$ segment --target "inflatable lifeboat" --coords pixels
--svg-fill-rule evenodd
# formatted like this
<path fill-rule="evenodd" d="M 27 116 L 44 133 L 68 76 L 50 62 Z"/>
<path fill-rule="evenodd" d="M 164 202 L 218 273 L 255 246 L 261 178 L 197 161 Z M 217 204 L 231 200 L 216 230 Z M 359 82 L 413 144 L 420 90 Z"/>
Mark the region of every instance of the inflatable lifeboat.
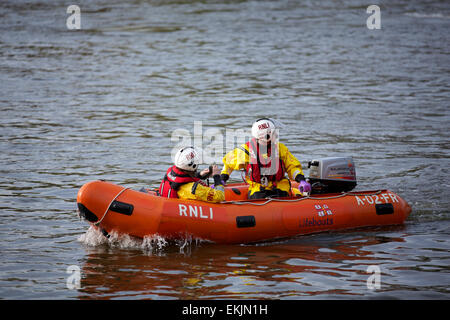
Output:
<path fill-rule="evenodd" d="M 411 212 L 411 206 L 397 194 L 388 190 L 360 191 L 348 191 L 356 185 L 356 181 L 343 175 L 336 179 L 322 179 L 323 169 L 337 168 L 337 165 L 326 166 L 327 161 L 309 162 L 310 173 L 318 174 L 319 178 L 310 177 L 314 191 L 309 195 L 300 197 L 270 198 L 255 200 L 247 200 L 248 186 L 244 183 L 228 184 L 225 189 L 225 203 L 210 203 L 199 201 L 163 198 L 157 195 L 156 191 L 145 189 L 139 191 L 105 181 L 96 181 L 88 182 L 80 188 L 77 197 L 79 215 L 107 235 L 112 232 L 124 233 L 136 237 L 143 238 L 147 236 L 158 235 L 171 239 L 191 237 L 219 243 L 239 244 L 269 241 L 320 232 L 364 227 L 402 224 Z M 351 174 L 354 178 L 354 164 L 346 159 Z M 292 187 L 297 187 L 298 183 L 292 181 Z M 338 170 L 328 170 L 333 175 Z"/>

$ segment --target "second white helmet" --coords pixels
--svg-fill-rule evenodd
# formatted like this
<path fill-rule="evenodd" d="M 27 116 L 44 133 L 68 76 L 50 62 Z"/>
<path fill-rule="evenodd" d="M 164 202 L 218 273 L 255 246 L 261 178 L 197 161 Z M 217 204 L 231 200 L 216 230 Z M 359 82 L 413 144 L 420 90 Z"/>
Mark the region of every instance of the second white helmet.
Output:
<path fill-rule="evenodd" d="M 276 129 L 277 129 L 274 123 L 271 119 L 267 118 L 262 118 L 255 121 L 252 126 L 252 136 L 262 142 L 268 142 L 275 138 Z"/>
<path fill-rule="evenodd" d="M 191 146 L 189 147 L 185 147 L 181 149 L 177 152 L 175 156 L 174 161 L 175 166 L 179 168 L 180 169 L 188 171 L 196 171 L 200 162 L 200 158 L 199 154 L 195 148 Z"/>

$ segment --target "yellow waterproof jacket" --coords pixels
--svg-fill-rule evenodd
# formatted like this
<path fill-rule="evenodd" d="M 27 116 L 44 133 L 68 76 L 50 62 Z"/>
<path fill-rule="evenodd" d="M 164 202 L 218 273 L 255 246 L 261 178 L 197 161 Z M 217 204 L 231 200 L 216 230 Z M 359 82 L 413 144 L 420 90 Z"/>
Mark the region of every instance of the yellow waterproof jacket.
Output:
<path fill-rule="evenodd" d="M 183 199 L 197 200 L 209 202 L 221 202 L 225 200 L 225 195 L 223 186 L 216 186 L 215 189 L 199 184 L 199 183 L 190 182 L 185 184 L 184 184 L 177 190 L 178 198 Z"/>
<path fill-rule="evenodd" d="M 224 156 L 223 161 L 224 166 L 222 170 L 221 174 L 225 174 L 230 175 L 234 170 L 238 170 L 242 169 L 246 170 L 248 165 L 250 161 L 249 149 L 246 143 L 242 145 L 229 152 Z M 278 142 L 279 155 L 285 167 L 285 170 L 291 180 L 295 179 L 298 174 L 304 175 L 302 169 L 301 163 L 292 155 L 288 149 L 283 143 Z M 250 181 L 247 177 L 247 181 L 250 185 L 250 189 L 255 189 L 255 190 L 261 186 L 260 184 Z M 267 188 L 271 188 L 273 183 L 269 181 Z"/>

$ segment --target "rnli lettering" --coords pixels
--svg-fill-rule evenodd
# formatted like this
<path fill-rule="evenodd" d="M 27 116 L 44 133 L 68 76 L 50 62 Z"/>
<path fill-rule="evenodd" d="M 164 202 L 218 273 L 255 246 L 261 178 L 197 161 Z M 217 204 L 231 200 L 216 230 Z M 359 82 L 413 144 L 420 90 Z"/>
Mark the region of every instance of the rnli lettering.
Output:
<path fill-rule="evenodd" d="M 213 211 L 212 207 L 206 208 L 200 206 L 190 205 L 179 204 L 179 216 L 180 216 L 203 219 L 213 219 Z M 209 208 L 209 213 L 208 211 Z"/>
<path fill-rule="evenodd" d="M 377 204 L 390 203 L 399 202 L 397 195 L 390 193 L 382 193 L 378 195 L 357 196 L 355 196 L 358 205 L 363 205 L 370 204 L 368 205 Z"/>
<path fill-rule="evenodd" d="M 192 152 L 186 155 L 186 159 L 189 161 L 193 159 L 195 156 L 196 155 Z"/>
<path fill-rule="evenodd" d="M 258 125 L 258 129 L 261 130 L 270 128 L 269 123 L 265 123 Z"/>
<path fill-rule="evenodd" d="M 212 201 L 214 197 L 214 190 L 212 189 L 211 188 L 208 192 L 207 197 L 207 201 Z"/>

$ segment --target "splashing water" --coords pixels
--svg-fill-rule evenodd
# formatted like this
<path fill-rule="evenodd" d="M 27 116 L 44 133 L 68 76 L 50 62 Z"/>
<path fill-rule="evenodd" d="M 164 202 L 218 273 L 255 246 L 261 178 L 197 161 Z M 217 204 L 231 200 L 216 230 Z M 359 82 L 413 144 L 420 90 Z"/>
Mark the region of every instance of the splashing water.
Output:
<path fill-rule="evenodd" d="M 145 251 L 146 253 L 151 254 L 155 252 L 162 252 L 164 248 L 168 245 L 168 241 L 165 238 L 158 235 L 153 235 L 151 236 L 147 236 L 143 238 L 141 246 L 141 249 Z"/>
<path fill-rule="evenodd" d="M 108 243 L 109 239 L 104 236 L 101 232 L 101 231 L 96 228 L 92 226 L 85 233 L 79 236 L 78 241 L 87 245 L 92 246 L 99 246 Z"/>
<path fill-rule="evenodd" d="M 79 236 L 78 241 L 88 246 L 95 247 L 105 245 L 111 248 L 126 249 L 135 249 L 142 250 L 146 255 L 161 254 L 165 251 L 164 250 L 173 245 L 179 248 L 180 253 L 185 253 L 186 249 L 189 253 L 192 246 L 199 246 L 200 244 L 208 241 L 196 238 L 189 235 L 184 235 L 182 238 L 171 241 L 157 234 L 146 236 L 142 239 L 133 237 L 127 234 L 122 234 L 114 231 L 110 233 L 108 237 L 104 236 L 102 232 L 98 228 L 91 226 L 85 233 Z"/>

